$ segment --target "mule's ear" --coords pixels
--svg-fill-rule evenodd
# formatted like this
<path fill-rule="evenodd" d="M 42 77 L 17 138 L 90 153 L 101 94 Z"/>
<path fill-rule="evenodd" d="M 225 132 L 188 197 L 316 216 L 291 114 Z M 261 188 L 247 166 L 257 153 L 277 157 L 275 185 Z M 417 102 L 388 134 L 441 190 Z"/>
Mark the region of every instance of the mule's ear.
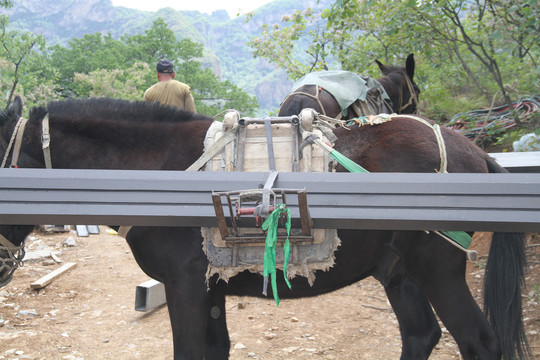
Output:
<path fill-rule="evenodd" d="M 23 107 L 23 103 L 22 98 L 18 95 L 17 95 L 12 103 L 9 107 L 8 112 L 19 118 L 22 116 Z"/>
<path fill-rule="evenodd" d="M 379 68 L 383 74 L 384 75 L 388 75 L 388 74 L 390 71 L 389 67 L 383 64 L 378 60 L 375 60 L 376 64 L 380 67 Z"/>
<path fill-rule="evenodd" d="M 411 80 L 412 82 L 414 75 L 415 67 L 415 63 L 414 56 L 415 55 L 411 54 L 407 57 L 406 62 L 406 70 L 407 74 Z"/>

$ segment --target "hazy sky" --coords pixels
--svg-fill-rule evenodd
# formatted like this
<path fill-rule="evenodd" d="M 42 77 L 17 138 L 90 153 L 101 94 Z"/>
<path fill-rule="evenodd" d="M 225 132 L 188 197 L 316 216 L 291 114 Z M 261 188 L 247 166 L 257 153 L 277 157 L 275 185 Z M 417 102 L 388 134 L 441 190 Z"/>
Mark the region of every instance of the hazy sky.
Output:
<path fill-rule="evenodd" d="M 239 13 L 245 13 L 255 9 L 273 0 L 198 0 L 193 1 L 177 0 L 112 0 L 113 6 L 121 6 L 148 11 L 156 11 L 165 7 L 170 7 L 177 10 L 197 10 L 206 13 L 211 13 L 216 10 L 221 9 L 225 9 L 229 14 L 232 17 Z"/>

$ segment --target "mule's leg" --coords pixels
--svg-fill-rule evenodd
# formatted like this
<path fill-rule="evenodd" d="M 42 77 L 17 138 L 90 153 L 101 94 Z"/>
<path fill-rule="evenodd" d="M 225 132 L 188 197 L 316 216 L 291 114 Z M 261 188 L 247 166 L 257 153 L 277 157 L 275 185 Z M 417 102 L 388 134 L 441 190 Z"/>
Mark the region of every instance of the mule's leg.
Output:
<path fill-rule="evenodd" d="M 414 282 L 412 282 L 405 272 L 403 265 L 394 251 L 388 249 L 387 253 L 380 257 L 374 277 L 381 282 L 385 289 L 388 298 L 397 317 L 402 340 L 402 349 L 401 360 L 410 359 L 427 359 L 438 342 L 441 336 L 441 330 L 430 304 L 425 296 Z"/>
<path fill-rule="evenodd" d="M 152 228 L 134 227 L 128 234 L 127 239 L 137 262 L 146 274 L 164 283 L 172 330 L 173 334 L 174 354 L 175 359 L 191 359 L 202 360 L 205 355 L 207 329 L 214 329 L 208 325 L 212 304 L 215 300 L 207 290 L 206 278 L 207 260 L 202 250 L 202 240 L 199 228 Z M 212 335 L 216 332 L 208 330 Z"/>
<path fill-rule="evenodd" d="M 385 288 L 386 293 L 398 320 L 402 341 L 402 349 L 401 360 L 410 359 L 427 359 L 440 338 L 441 334 L 441 330 L 430 305 L 427 299 L 420 291 L 416 285 L 408 277 L 401 275 L 397 275 Z"/>
<path fill-rule="evenodd" d="M 402 259 L 407 273 L 427 297 L 444 324 L 454 338 L 464 359 L 500 359 L 500 353 L 496 336 L 493 330 L 471 294 L 465 279 L 465 269 L 466 261 L 464 253 L 436 235 L 416 232 L 395 232 L 392 245 Z"/>
<path fill-rule="evenodd" d="M 205 288 L 201 288 L 197 281 L 187 276 L 176 276 L 173 278 L 168 278 L 164 282 L 168 307 L 172 330 L 174 347 L 174 360 L 189 359 L 200 360 L 204 359 L 206 330 L 206 326 L 208 319 L 208 312 L 210 302 Z"/>
<path fill-rule="evenodd" d="M 230 348 L 230 340 L 227 327 L 226 319 L 225 294 L 224 290 L 225 284 L 222 280 L 216 283 L 215 277 L 209 281 L 212 285 L 209 291 L 210 302 L 209 307 L 209 317 L 206 335 L 205 360 L 211 360 L 228 359 Z"/>

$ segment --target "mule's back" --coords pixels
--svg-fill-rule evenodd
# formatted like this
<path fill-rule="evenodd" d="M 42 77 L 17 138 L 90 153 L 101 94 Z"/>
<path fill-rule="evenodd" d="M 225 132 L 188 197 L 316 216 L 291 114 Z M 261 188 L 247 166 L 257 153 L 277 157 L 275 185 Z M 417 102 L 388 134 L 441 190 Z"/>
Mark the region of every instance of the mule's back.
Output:
<path fill-rule="evenodd" d="M 44 119 L 48 119 L 52 167 L 59 168 L 182 170 L 186 168 L 202 154 L 204 135 L 212 120 L 203 114 L 192 113 L 173 107 L 143 101 L 135 102 L 115 99 L 97 98 L 98 99 L 67 100 L 50 103 L 47 108 L 41 107 L 33 109 L 30 113 L 27 129 L 29 138 L 34 138 L 22 156 L 22 167 L 43 167 L 43 157 L 39 139 L 43 130 Z"/>

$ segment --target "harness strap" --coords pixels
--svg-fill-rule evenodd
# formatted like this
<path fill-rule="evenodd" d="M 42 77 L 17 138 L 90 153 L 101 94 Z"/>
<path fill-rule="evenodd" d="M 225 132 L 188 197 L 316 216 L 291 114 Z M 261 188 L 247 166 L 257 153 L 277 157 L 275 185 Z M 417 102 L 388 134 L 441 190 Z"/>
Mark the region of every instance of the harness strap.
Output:
<path fill-rule="evenodd" d="M 476 261 L 478 258 L 478 254 L 476 250 L 468 250 L 468 248 L 472 240 L 472 239 L 467 233 L 458 231 L 447 232 L 447 231 L 434 231 L 432 232 L 444 239 L 459 249 L 466 253 L 468 260 L 472 261 Z M 429 231 L 425 231 L 425 233 L 429 234 Z"/>
<path fill-rule="evenodd" d="M 326 114 L 324 107 L 321 102 L 319 98 L 319 86 L 315 85 L 314 85 L 316 89 L 315 95 L 310 94 L 305 92 L 300 92 L 302 91 L 296 92 L 296 91 L 288 95 L 284 101 L 283 100 L 282 104 L 292 96 L 295 95 L 303 95 L 311 98 L 317 101 L 322 111 L 323 115 L 327 115 Z M 341 118 L 341 111 L 337 118 Z"/>
<path fill-rule="evenodd" d="M 267 142 L 267 149 L 269 165 L 269 170 L 274 171 L 276 170 L 275 159 L 274 149 L 273 144 L 272 133 L 271 120 L 269 119 L 265 119 L 264 121 L 266 138 Z"/>
<path fill-rule="evenodd" d="M 7 162 L 7 160 L 11 151 L 12 146 L 14 145 L 11 164 L 12 168 L 17 166 L 18 159 L 20 155 L 20 149 L 22 145 L 23 136 L 25 127 L 28 120 L 22 117 L 21 117 L 16 124 L 11 138 L 9 143 L 2 163 L 0 168 L 4 168 Z"/>
<path fill-rule="evenodd" d="M 46 115 L 42 121 L 42 146 L 46 168 L 48 169 L 52 169 L 52 165 L 50 147 L 50 142 L 49 121 L 48 115 Z"/>
<path fill-rule="evenodd" d="M 270 196 L 272 192 L 272 188 L 277 177 L 279 173 L 278 171 L 272 170 L 268 176 L 268 177 L 263 188 L 262 197 L 262 212 L 261 214 L 266 217 L 270 213 L 269 208 L 270 210 Z"/>
<path fill-rule="evenodd" d="M 234 126 L 208 148 L 199 159 L 184 171 L 197 171 L 203 166 L 219 152 L 228 144 L 236 138 L 236 134 L 238 127 L 237 123 Z"/>
<path fill-rule="evenodd" d="M 406 78 L 406 82 L 408 89 L 410 93 L 410 97 L 407 103 L 403 105 L 402 103 L 403 101 L 403 92 L 404 91 L 400 90 L 400 108 L 396 111 L 399 113 L 410 105 L 414 103 L 416 105 L 416 109 L 415 112 L 418 108 L 418 100 L 411 81 L 408 75 L 404 78 Z"/>

